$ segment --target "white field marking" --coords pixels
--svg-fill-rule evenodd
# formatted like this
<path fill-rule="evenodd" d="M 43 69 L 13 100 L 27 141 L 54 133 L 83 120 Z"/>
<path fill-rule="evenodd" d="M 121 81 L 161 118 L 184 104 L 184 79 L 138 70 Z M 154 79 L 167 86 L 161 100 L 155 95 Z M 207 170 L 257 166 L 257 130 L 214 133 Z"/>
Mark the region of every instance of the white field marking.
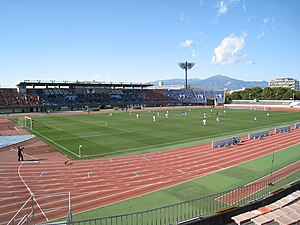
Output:
<path fill-rule="evenodd" d="M 65 150 L 74 155 L 78 157 L 81 157 L 79 155 L 73 152 L 59 144 L 45 136 L 38 132 L 34 130 L 31 131 L 35 133 L 36 133 L 49 141 Z"/>
<path fill-rule="evenodd" d="M 32 156 L 27 154 L 24 152 L 24 156 L 25 155 L 35 160 L 39 160 L 38 159 Z M 17 150 L 12 148 L 10 148 L 10 151 L 14 151 L 17 152 Z"/>
<path fill-rule="evenodd" d="M 20 171 L 22 164 L 18 167 L 18 173 L 19 177 L 29 192 L 31 196 L 34 196 L 34 194 L 28 186 L 22 177 Z M 49 221 L 47 217 L 44 212 L 35 198 L 35 197 L 33 198 L 41 212 L 47 221 Z"/>
<path fill-rule="evenodd" d="M 72 137 L 68 137 L 64 138 L 52 139 L 56 141 L 61 140 L 67 140 L 81 138 L 96 137 L 100 137 L 105 136 L 114 135 L 126 133 L 128 132 L 123 132 L 125 131 L 121 132 L 111 133 L 105 134 L 91 135 L 87 135 L 83 136 L 83 135 Z"/>
<path fill-rule="evenodd" d="M 109 124 L 108 123 L 101 121 L 89 122 L 81 120 L 75 119 L 70 119 L 76 121 L 83 123 L 94 125 L 98 126 L 107 127 L 113 129 L 122 131 L 126 132 L 131 133 L 132 131 L 124 129 L 112 127 L 107 125 Z M 99 122 L 104 123 L 104 125 L 96 124 Z"/>
<path fill-rule="evenodd" d="M 58 128 L 52 125 L 48 125 L 50 124 L 43 122 L 41 123 L 48 127 L 50 127 L 54 129 L 59 131 L 63 131 L 63 129 Z"/>
<path fill-rule="evenodd" d="M 166 147 L 170 145 L 184 143 L 191 141 L 198 141 L 202 140 L 213 139 L 214 137 L 222 139 L 234 134 L 234 135 L 238 135 L 240 134 L 234 131 L 232 132 L 227 132 L 222 134 L 225 136 L 221 136 L 221 134 L 215 135 L 206 136 L 205 138 L 193 138 L 176 141 L 171 142 L 167 142 L 159 144 L 153 145 L 148 145 L 145 147 L 141 147 L 125 149 L 120 151 L 115 151 L 115 153 L 122 153 L 139 150 L 153 148 L 162 146 L 166 146 Z M 257 129 L 252 129 L 254 128 L 242 130 L 241 129 L 240 133 L 245 133 L 246 131 L 250 132 L 252 131 L 254 132 L 258 130 L 263 130 L 261 129 L 268 126 L 263 126 L 261 127 L 257 127 Z M 103 153 L 101 154 L 85 155 L 85 156 L 90 157 L 108 155 L 111 153 L 104 154 L 106 153 Z M 274 128 L 269 128 L 269 130 L 272 130 Z"/>
<path fill-rule="evenodd" d="M 18 131 L 20 130 L 16 127 L 13 128 Z"/>

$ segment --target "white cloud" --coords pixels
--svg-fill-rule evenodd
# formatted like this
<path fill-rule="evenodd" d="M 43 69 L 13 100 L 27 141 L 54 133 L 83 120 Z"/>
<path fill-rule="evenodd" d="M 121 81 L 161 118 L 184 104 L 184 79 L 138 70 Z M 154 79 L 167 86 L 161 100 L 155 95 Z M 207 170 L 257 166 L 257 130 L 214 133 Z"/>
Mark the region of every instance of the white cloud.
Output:
<path fill-rule="evenodd" d="M 183 23 L 185 23 L 185 18 L 183 14 L 181 14 L 179 18 L 179 20 Z"/>
<path fill-rule="evenodd" d="M 261 28 L 260 26 L 260 31 L 258 33 L 257 38 L 258 40 L 262 38 L 266 35 L 268 30 L 273 29 L 271 30 L 275 29 L 275 18 L 273 17 L 265 17 L 267 18 L 263 18 Z"/>
<path fill-rule="evenodd" d="M 228 8 L 227 4 L 223 1 L 220 2 L 218 8 L 219 6 L 218 15 L 225 14 L 227 13 L 228 9 Z"/>
<path fill-rule="evenodd" d="M 257 38 L 258 40 L 264 37 L 266 33 L 265 30 L 262 30 L 258 33 Z"/>
<path fill-rule="evenodd" d="M 245 13 L 246 11 L 246 6 L 244 5 L 243 4 L 242 8 Z"/>
<path fill-rule="evenodd" d="M 224 15 L 229 11 L 229 7 L 230 7 L 235 4 L 236 4 L 241 0 L 222 0 L 218 2 L 216 6 L 218 14 L 218 16 Z M 245 8 L 243 5 L 243 9 L 245 12 Z"/>
<path fill-rule="evenodd" d="M 193 40 L 188 40 L 188 39 L 184 41 L 179 44 L 180 47 L 182 48 L 186 48 L 190 49 L 191 53 L 192 51 L 192 56 L 195 57 L 197 56 L 197 51 L 194 49 L 192 45 L 193 45 Z"/>
<path fill-rule="evenodd" d="M 190 47 L 193 43 L 193 41 L 191 40 L 186 40 L 180 43 L 180 47 L 187 48 L 185 47 Z"/>
<path fill-rule="evenodd" d="M 257 64 L 256 63 L 256 62 L 252 60 L 250 60 L 246 63 L 249 65 Z"/>
<path fill-rule="evenodd" d="M 239 61 L 243 56 L 242 52 L 245 42 L 246 33 L 244 32 L 240 37 L 236 36 L 234 35 L 236 34 L 232 34 L 229 36 L 224 38 L 218 47 L 215 48 L 214 53 L 215 53 L 212 59 L 212 64 L 218 64 L 222 65 L 229 64 L 233 64 Z"/>

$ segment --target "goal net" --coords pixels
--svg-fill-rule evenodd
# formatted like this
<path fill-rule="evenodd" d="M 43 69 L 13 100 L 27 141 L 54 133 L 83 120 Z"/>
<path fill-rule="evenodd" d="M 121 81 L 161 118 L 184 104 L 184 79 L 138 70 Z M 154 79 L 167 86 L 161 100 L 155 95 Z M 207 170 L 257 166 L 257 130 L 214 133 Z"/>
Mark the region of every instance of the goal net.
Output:
<path fill-rule="evenodd" d="M 24 122 L 23 126 L 28 129 L 32 130 L 34 125 L 33 122 L 32 118 L 27 116 L 24 116 Z"/>

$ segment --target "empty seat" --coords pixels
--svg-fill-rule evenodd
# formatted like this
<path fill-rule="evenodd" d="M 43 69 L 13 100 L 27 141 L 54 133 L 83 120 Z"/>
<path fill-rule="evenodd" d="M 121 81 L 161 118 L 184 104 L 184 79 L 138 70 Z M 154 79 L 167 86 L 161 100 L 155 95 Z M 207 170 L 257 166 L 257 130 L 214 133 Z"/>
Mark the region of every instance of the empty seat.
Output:
<path fill-rule="evenodd" d="M 235 223 L 239 224 L 244 223 L 249 221 L 253 218 L 257 216 L 256 214 L 251 211 L 252 212 L 248 212 L 232 217 L 232 218 L 235 222 Z"/>

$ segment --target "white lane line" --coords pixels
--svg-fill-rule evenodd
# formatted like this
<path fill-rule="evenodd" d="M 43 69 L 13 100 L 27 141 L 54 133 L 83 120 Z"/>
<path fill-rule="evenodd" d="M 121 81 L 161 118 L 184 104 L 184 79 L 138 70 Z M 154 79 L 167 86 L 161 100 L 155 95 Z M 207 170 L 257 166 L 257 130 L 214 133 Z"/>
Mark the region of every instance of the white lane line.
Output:
<path fill-rule="evenodd" d="M 20 172 L 21 166 L 24 164 L 21 164 L 18 168 L 18 173 L 19 177 L 29 192 L 31 196 L 35 196 L 34 195 L 34 194 L 28 186 L 25 181 L 22 177 Z M 49 221 L 49 220 L 45 214 L 41 207 L 35 198 L 36 197 L 33 197 L 33 198 L 41 212 L 47 221 Z"/>

